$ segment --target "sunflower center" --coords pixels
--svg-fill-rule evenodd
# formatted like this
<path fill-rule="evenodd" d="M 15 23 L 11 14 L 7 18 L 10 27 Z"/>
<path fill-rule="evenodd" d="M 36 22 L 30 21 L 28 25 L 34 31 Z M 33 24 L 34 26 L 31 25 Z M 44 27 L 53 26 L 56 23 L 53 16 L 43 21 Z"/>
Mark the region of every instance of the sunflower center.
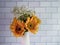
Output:
<path fill-rule="evenodd" d="M 30 24 L 30 27 L 32 27 L 32 24 Z"/>
<path fill-rule="evenodd" d="M 35 25 L 34 23 L 30 22 L 27 24 L 27 26 L 30 30 L 33 29 L 34 29 Z"/>
<path fill-rule="evenodd" d="M 29 24 L 29 27 L 32 28 L 34 27 L 33 24 Z"/>
<path fill-rule="evenodd" d="M 19 31 L 22 29 L 18 26 L 16 26 L 16 30 Z"/>

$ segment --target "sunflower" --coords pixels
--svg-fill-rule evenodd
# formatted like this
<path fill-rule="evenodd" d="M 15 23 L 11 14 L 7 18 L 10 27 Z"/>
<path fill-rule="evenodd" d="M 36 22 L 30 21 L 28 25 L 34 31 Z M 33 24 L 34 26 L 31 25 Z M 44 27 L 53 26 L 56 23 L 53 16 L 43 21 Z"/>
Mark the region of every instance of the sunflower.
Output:
<path fill-rule="evenodd" d="M 28 30 L 29 31 L 33 33 L 34 34 L 35 34 L 39 31 L 37 30 L 38 28 L 38 24 L 41 23 L 41 20 L 40 20 L 35 16 L 30 17 L 32 18 L 28 17 L 26 22 L 26 24 L 25 22 L 26 27 Z"/>
<path fill-rule="evenodd" d="M 19 36 L 23 36 L 23 35 L 25 31 L 24 26 L 25 26 L 24 23 L 16 19 L 16 16 L 13 20 L 12 24 L 10 26 L 11 31 L 13 32 L 14 36 L 19 37 Z"/>

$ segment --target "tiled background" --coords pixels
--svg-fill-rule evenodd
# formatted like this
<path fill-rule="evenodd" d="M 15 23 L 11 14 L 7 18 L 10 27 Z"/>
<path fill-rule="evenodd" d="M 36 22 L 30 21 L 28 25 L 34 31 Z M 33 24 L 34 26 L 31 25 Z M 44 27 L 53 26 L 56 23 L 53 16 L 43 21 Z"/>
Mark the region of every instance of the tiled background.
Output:
<path fill-rule="evenodd" d="M 13 17 L 12 10 L 14 6 L 16 6 L 21 7 L 19 6 L 24 5 L 31 9 L 35 10 L 36 11 L 36 15 L 42 20 L 41 26 L 39 28 L 39 32 L 35 35 L 34 35 L 30 33 L 30 41 L 31 45 L 60 45 L 60 0 L 0 0 L 0 45 L 22 45 L 21 42 L 21 38 L 17 38 L 13 37 L 12 33 L 10 31 L 9 26 L 11 22 Z"/>

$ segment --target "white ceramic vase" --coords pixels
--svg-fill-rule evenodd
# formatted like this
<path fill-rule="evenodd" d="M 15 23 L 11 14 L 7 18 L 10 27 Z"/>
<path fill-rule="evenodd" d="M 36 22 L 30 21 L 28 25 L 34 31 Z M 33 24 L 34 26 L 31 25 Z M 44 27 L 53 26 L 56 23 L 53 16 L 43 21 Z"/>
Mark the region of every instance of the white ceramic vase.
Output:
<path fill-rule="evenodd" d="M 21 45 L 30 45 L 30 41 L 29 32 L 25 32 L 24 36 L 23 37 L 23 42 L 22 40 L 23 44 Z"/>

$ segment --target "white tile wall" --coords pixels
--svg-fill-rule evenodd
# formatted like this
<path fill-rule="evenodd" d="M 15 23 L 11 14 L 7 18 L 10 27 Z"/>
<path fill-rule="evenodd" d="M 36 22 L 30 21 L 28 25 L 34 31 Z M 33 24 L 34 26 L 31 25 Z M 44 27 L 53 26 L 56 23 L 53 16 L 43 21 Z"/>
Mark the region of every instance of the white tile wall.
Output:
<path fill-rule="evenodd" d="M 50 7 L 51 6 L 51 2 L 40 2 L 40 6 L 43 7 Z"/>
<path fill-rule="evenodd" d="M 50 7 L 48 8 L 47 6 L 46 11 L 46 13 L 57 13 L 58 11 L 56 7 Z"/>
<path fill-rule="evenodd" d="M 5 7 L 5 2 L 0 2 L 0 8 L 1 8 Z"/>
<path fill-rule="evenodd" d="M 17 2 L 17 5 L 18 7 L 23 6 L 27 6 L 28 8 L 28 2 Z"/>
<path fill-rule="evenodd" d="M 57 45 L 57 43 L 47 43 L 47 45 Z"/>
<path fill-rule="evenodd" d="M 35 8 L 39 7 L 39 2 L 29 2 L 29 7 L 33 7 L 31 8 L 37 7 Z"/>
<path fill-rule="evenodd" d="M 43 8 L 42 7 L 38 8 L 35 8 L 36 13 L 40 13 L 38 14 L 42 13 L 45 13 L 45 9 L 47 8 Z"/>
<path fill-rule="evenodd" d="M 5 42 L 9 43 L 9 42 L 13 43 L 16 42 L 16 38 L 14 37 L 5 37 Z M 12 40 L 12 41 L 11 42 L 11 40 Z"/>
<path fill-rule="evenodd" d="M 0 8 L 0 12 L 2 13 L 3 11 L 3 13 L 6 12 L 6 13 L 10 12 L 10 8 Z"/>
<path fill-rule="evenodd" d="M 21 45 L 21 43 L 11 43 L 11 45 Z"/>
<path fill-rule="evenodd" d="M 6 31 L 2 30 L 4 31 L 0 31 L 0 36 L 6 36 L 10 36 L 10 31 Z M 3 34 L 4 35 L 2 35 L 2 34 Z"/>
<path fill-rule="evenodd" d="M 4 2 L 6 3 L 6 7 L 10 8 L 16 6 L 16 2 Z"/>
<path fill-rule="evenodd" d="M 56 7 L 60 7 L 60 4 L 59 6 L 60 2 L 52 2 L 52 6 Z"/>
<path fill-rule="evenodd" d="M 21 44 L 22 38 L 17 38 L 13 37 L 12 33 L 11 32 L 9 27 L 11 26 L 9 26 L 12 20 L 13 16 L 12 10 L 14 6 L 18 6 L 19 7 L 23 5 L 29 8 L 30 9 L 31 9 L 36 11 L 36 15 L 41 19 L 42 22 L 40 27 L 39 25 L 39 32 L 35 35 L 34 35 L 30 33 L 30 41 L 31 45 L 60 45 L 60 0 L 0 0 L 0 45 L 23 45 Z"/>
<path fill-rule="evenodd" d="M 46 45 L 46 43 L 37 43 L 34 45 Z"/>
<path fill-rule="evenodd" d="M 0 43 L 0 45 L 12 45 L 9 43 Z"/>

